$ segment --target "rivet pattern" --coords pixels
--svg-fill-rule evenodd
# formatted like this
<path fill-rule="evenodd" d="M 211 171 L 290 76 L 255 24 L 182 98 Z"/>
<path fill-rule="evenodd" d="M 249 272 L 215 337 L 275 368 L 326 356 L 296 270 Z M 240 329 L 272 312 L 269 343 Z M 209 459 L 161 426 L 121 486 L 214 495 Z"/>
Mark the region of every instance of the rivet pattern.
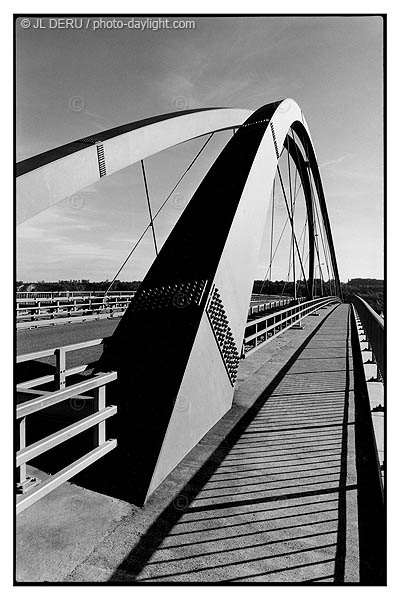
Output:
<path fill-rule="evenodd" d="M 215 287 L 212 293 L 206 311 L 215 337 L 232 386 L 233 386 L 236 380 L 240 356 L 236 346 L 226 313 L 217 287 Z"/>
<path fill-rule="evenodd" d="M 279 159 L 279 153 L 276 136 L 274 128 L 272 121 L 271 121 L 270 125 L 273 141 L 275 149 L 276 154 L 278 159 Z"/>
<path fill-rule="evenodd" d="M 149 311 L 172 308 L 179 309 L 183 309 L 189 306 L 199 306 L 205 289 L 206 280 L 186 282 L 180 282 L 153 288 L 149 288 L 138 291 L 131 306 L 131 312 Z"/>
<path fill-rule="evenodd" d="M 243 124 L 241 127 L 242 128 L 246 128 L 252 126 L 253 126 L 264 123 L 269 123 L 270 119 L 261 119 L 263 120 L 259 120 L 248 123 Z"/>

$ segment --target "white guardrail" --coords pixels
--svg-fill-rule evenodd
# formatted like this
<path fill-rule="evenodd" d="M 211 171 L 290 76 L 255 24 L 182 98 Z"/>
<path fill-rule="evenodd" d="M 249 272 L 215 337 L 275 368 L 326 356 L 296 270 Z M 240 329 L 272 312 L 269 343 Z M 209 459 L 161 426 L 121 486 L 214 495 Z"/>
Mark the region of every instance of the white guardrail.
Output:
<path fill-rule="evenodd" d="M 37 296 L 32 296 L 33 293 L 28 293 L 29 297 L 21 298 L 17 297 L 16 304 L 16 325 L 18 330 L 66 323 L 122 316 L 136 292 L 117 292 L 106 295 L 96 292 L 96 296 L 91 292 L 63 292 L 64 296 L 56 296 L 52 293 L 39 292 Z"/>
<path fill-rule="evenodd" d="M 114 439 L 106 440 L 106 420 L 116 414 L 117 406 L 106 406 L 106 385 L 117 379 L 117 372 L 112 372 L 96 376 L 82 382 L 66 387 L 66 377 L 83 371 L 91 365 L 83 365 L 66 370 L 66 354 L 72 351 L 102 344 L 106 341 L 101 339 L 23 355 L 17 357 L 17 364 L 55 355 L 56 365 L 55 374 L 29 380 L 17 385 L 17 393 L 27 393 L 34 397 L 16 405 L 16 412 L 18 449 L 16 454 L 17 486 L 16 512 L 18 514 L 99 459 L 114 449 L 118 442 Z M 26 447 L 26 419 L 31 415 L 69 399 L 93 400 L 93 413 L 86 417 Z M 94 427 L 94 449 L 55 474 L 49 477 L 43 482 L 27 476 L 26 466 L 29 461 L 87 430 Z M 55 381 L 56 390 L 49 392 L 38 389 L 38 386 Z M 93 396 L 84 395 L 93 390 Z"/>

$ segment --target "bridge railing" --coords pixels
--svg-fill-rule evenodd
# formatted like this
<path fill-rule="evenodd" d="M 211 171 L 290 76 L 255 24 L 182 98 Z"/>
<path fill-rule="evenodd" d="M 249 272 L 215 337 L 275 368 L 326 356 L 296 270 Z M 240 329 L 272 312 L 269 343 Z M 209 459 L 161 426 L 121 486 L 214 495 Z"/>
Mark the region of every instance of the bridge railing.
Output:
<path fill-rule="evenodd" d="M 16 292 L 16 301 L 19 302 L 26 300 L 48 299 L 50 300 L 64 298 L 86 298 L 94 296 L 100 297 L 101 296 L 113 297 L 118 296 L 122 297 L 126 296 L 131 297 L 135 294 L 135 291 L 115 291 L 103 292 L 98 290 L 96 291 L 62 291 L 40 292 Z"/>
<path fill-rule="evenodd" d="M 309 301 L 303 302 L 280 311 L 274 312 L 256 319 L 248 323 L 246 327 L 243 345 L 243 352 L 244 356 L 248 356 L 270 341 L 273 338 L 281 334 L 298 323 L 305 317 L 313 313 L 317 310 L 333 303 L 340 302 L 339 298 L 332 296 L 319 298 Z"/>
<path fill-rule="evenodd" d="M 16 455 L 17 481 L 17 491 L 16 510 L 18 514 L 99 459 L 115 448 L 117 444 L 115 439 L 106 440 L 106 420 L 116 414 L 117 410 L 115 406 L 106 406 L 106 385 L 117 379 L 117 372 L 110 373 L 92 378 L 85 382 L 49 393 L 38 392 L 39 397 L 18 404 L 16 410 L 16 417 L 18 424 L 18 449 Z M 26 447 L 26 418 L 33 414 L 70 399 L 79 397 L 94 389 L 92 414 Z M 28 462 L 68 440 L 91 428 L 94 428 L 94 449 L 89 452 L 60 471 L 41 482 L 35 478 L 27 477 L 26 466 Z"/>
<path fill-rule="evenodd" d="M 284 299 L 271 300 L 267 300 L 268 296 L 260 298 L 256 298 L 257 295 L 252 294 L 251 298 L 251 302 L 255 302 L 258 300 L 262 301 L 265 297 L 265 302 L 259 304 L 253 305 L 249 307 L 248 316 L 251 317 L 252 315 L 261 313 L 271 309 L 276 308 L 287 306 L 293 303 L 294 299 L 291 297 Z M 306 297 L 301 297 L 297 299 L 300 303 L 306 300 Z"/>
<path fill-rule="evenodd" d="M 372 349 L 373 359 L 375 359 L 380 373 L 385 382 L 386 376 L 385 345 L 385 334 L 384 321 L 365 300 L 358 296 L 353 296 L 351 300 L 357 312 L 369 343 Z"/>
<path fill-rule="evenodd" d="M 17 306 L 17 329 L 32 327 L 33 321 L 37 327 L 50 324 L 69 322 L 73 319 L 77 321 L 80 319 L 84 320 L 97 319 L 101 316 L 108 317 L 121 316 L 125 311 L 131 301 L 131 297 L 119 297 L 113 298 L 97 297 L 90 297 L 86 302 L 76 298 L 72 299 L 67 303 L 62 304 L 58 301 L 51 304 L 46 301 L 38 301 L 32 306 Z"/>
<path fill-rule="evenodd" d="M 68 369 L 66 368 L 67 356 L 68 353 L 99 345 L 105 345 L 109 338 L 105 337 L 68 345 L 64 346 L 26 354 L 17 356 L 16 363 L 19 364 L 30 361 L 40 360 L 42 358 L 55 357 L 55 373 L 43 376 L 22 382 L 17 385 L 17 391 L 22 392 L 48 383 L 55 382 L 56 389 L 64 389 L 66 386 L 66 381 L 67 377 L 81 373 L 92 366 L 92 363 L 84 364 Z"/>
<path fill-rule="evenodd" d="M 51 324 L 61 324 L 75 320 L 92 320 L 100 318 L 110 318 L 123 315 L 135 292 L 125 292 L 121 295 L 117 292 L 110 296 L 99 295 L 60 297 L 42 297 L 38 295 L 36 299 L 30 298 L 17 300 L 17 329 L 45 326 Z M 293 303 L 293 298 L 288 297 L 284 299 L 268 300 L 268 296 L 252 295 L 251 300 L 253 304 L 249 308 L 248 317 L 276 308 L 287 306 Z M 306 299 L 302 297 L 297 300 L 301 302 Z"/>

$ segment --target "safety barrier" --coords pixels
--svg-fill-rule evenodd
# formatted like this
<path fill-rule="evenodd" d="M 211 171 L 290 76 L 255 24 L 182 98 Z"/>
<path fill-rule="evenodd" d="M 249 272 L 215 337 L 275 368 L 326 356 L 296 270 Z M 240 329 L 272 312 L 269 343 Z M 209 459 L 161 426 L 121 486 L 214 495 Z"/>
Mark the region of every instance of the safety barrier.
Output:
<path fill-rule="evenodd" d="M 66 357 L 67 353 L 99 345 L 105 345 L 108 338 L 100 338 L 96 339 L 64 346 L 26 354 L 17 356 L 16 360 L 17 364 L 25 362 L 32 361 L 54 356 L 55 358 L 55 373 L 43 376 L 30 380 L 24 382 L 17 385 L 17 391 L 25 391 L 36 387 L 42 385 L 54 382 L 57 389 L 64 389 L 66 386 L 66 378 L 73 375 L 81 373 L 92 366 L 90 363 L 81 365 L 68 369 L 66 367 Z"/>
<path fill-rule="evenodd" d="M 36 391 L 37 397 L 17 405 L 16 412 L 16 418 L 18 422 L 18 434 L 19 448 L 16 455 L 17 481 L 17 493 L 16 510 L 18 514 L 99 459 L 116 447 L 117 443 L 115 439 L 106 440 L 106 420 L 117 413 L 117 409 L 114 405 L 106 407 L 105 386 L 109 383 L 117 379 L 117 372 L 110 373 L 92 378 L 85 382 L 76 384 L 50 393 Z M 94 390 L 94 409 L 92 414 L 26 447 L 26 418 L 35 413 L 70 399 L 80 397 L 90 390 Z M 94 428 L 94 449 L 55 474 L 51 476 L 42 482 L 34 478 L 27 477 L 26 468 L 27 462 L 91 428 Z"/>
<path fill-rule="evenodd" d="M 331 296 L 319 298 L 309 301 L 303 302 L 280 311 L 269 314 L 253 320 L 246 325 L 242 355 L 248 356 L 257 350 L 263 345 L 298 323 L 306 316 L 312 314 L 315 310 L 336 302 L 341 302 L 338 297 Z"/>
<path fill-rule="evenodd" d="M 294 303 L 294 299 L 290 297 L 286 299 L 271 300 L 260 303 L 254 304 L 249 307 L 248 316 L 251 317 L 252 315 L 262 313 L 266 311 L 274 308 L 278 308 L 286 306 Z M 252 295 L 251 300 L 252 303 L 256 302 L 260 302 L 261 298 L 255 298 L 256 295 Z M 302 302 L 306 300 L 305 296 L 297 299 L 298 302 Z M 263 298 L 268 298 L 267 296 Z"/>
<path fill-rule="evenodd" d="M 48 300 L 43 302 L 39 301 L 32 306 L 17 306 L 17 329 L 23 329 L 70 322 L 84 320 L 93 320 L 101 318 L 112 318 L 116 316 L 122 316 L 131 301 L 131 297 L 110 299 L 106 297 L 91 297 L 86 302 L 82 302 L 77 298 L 73 299 L 67 304 L 60 304 L 60 301 L 48 305 Z"/>

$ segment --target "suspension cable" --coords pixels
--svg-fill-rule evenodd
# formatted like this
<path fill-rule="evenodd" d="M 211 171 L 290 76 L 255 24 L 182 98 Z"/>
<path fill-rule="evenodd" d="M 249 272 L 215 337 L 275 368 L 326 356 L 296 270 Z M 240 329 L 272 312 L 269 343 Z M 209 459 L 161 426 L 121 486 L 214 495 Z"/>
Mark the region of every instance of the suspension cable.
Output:
<path fill-rule="evenodd" d="M 153 217 L 153 223 L 183 179 L 188 172 L 192 167 L 209 142 L 213 136 L 215 132 L 212 132 L 181 176 L 164 201 L 156 212 Z M 144 230 L 130 252 L 129 253 L 114 277 L 106 291 L 105 294 L 108 294 L 112 286 L 123 269 L 129 260 L 148 230 L 151 226 L 151 223 L 149 223 Z"/>
<path fill-rule="evenodd" d="M 141 160 L 141 164 L 144 183 L 147 202 L 150 220 L 150 224 L 152 231 L 154 245 L 155 249 L 155 254 L 157 258 L 158 255 L 158 251 L 155 233 L 154 223 L 152 213 L 149 194 L 146 175 L 145 171 L 144 162 L 145 161 Z"/>
<path fill-rule="evenodd" d="M 297 240 L 294 232 L 293 221 L 293 219 L 290 214 L 289 208 L 285 191 L 280 170 L 279 165 L 278 165 L 277 169 L 282 189 L 285 201 L 286 208 L 289 216 L 289 220 L 291 224 L 295 242 L 296 248 L 300 263 L 301 268 L 306 286 L 308 290 L 308 286 L 303 266 L 301 261 L 300 252 L 298 246 Z"/>
<path fill-rule="evenodd" d="M 292 192 L 291 170 L 290 167 L 290 156 L 289 149 L 287 149 L 288 174 L 289 182 L 289 188 L 291 209 L 291 213 L 292 219 L 291 218 L 292 230 L 292 237 L 291 248 L 290 252 L 292 255 L 293 281 L 294 289 L 294 299 L 296 299 L 296 280 L 295 257 L 294 236 L 295 232 L 294 227 L 294 206 Z M 290 267 L 290 260 L 289 265 Z"/>
<path fill-rule="evenodd" d="M 272 258 L 273 246 L 274 224 L 275 200 L 275 177 L 273 182 L 272 201 L 271 222 L 271 230 L 270 251 L 270 261 L 269 270 L 270 274 L 269 276 L 269 280 L 272 281 Z M 268 271 L 267 269 L 267 273 L 268 275 Z"/>
<path fill-rule="evenodd" d="M 319 235 L 316 230 L 318 229 L 315 226 L 314 231 L 314 243 L 317 255 L 318 261 L 321 292 L 322 297 L 323 295 L 323 276 L 320 257 L 318 239 Z M 318 217 L 318 207 L 316 202 L 315 197 L 312 181 L 310 181 L 310 185 L 312 200 L 314 220 L 315 225 L 315 213 L 317 213 L 317 219 Z"/>
<path fill-rule="evenodd" d="M 324 254 L 326 263 L 328 278 L 329 278 L 330 292 L 332 291 L 331 288 L 331 270 L 329 264 L 330 260 L 328 260 L 328 257 L 326 248 L 326 244 L 324 239 L 323 230 L 321 224 L 319 215 L 319 211 L 318 210 L 316 211 L 317 215 L 317 220 L 321 236 L 321 240 Z M 329 257 L 330 259 L 330 254 Z"/>
<path fill-rule="evenodd" d="M 306 219 L 304 224 L 298 241 L 299 245 L 300 245 L 303 239 L 302 251 L 301 256 L 303 261 L 304 257 L 305 245 L 306 237 L 304 234 L 306 229 L 307 221 L 307 216 L 306 214 Z M 290 254 L 288 273 L 287 278 L 288 280 L 289 276 L 291 265 L 291 255 Z M 299 282 L 296 286 L 296 290 L 300 288 L 300 279 Z M 303 262 L 304 268 L 306 263 L 307 262 Z"/>
<path fill-rule="evenodd" d="M 271 273 L 272 271 L 272 264 L 281 241 L 287 225 L 289 221 L 289 217 L 286 217 L 286 219 L 274 251 L 268 267 L 267 268 L 261 288 L 260 293 L 261 294 L 265 284 L 266 279 L 267 279 L 268 272 L 271 268 Z M 297 190 L 295 194 L 294 201 L 295 203 L 299 192 L 302 187 L 301 180 L 299 186 Z M 274 179 L 274 184 L 275 182 L 275 177 Z"/>

